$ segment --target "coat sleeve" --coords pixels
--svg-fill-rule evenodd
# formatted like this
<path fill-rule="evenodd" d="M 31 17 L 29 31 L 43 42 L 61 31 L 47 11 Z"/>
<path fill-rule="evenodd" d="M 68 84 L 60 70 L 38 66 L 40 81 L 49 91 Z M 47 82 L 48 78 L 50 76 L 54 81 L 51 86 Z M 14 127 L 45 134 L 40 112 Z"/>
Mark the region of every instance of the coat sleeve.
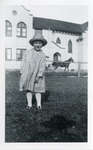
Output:
<path fill-rule="evenodd" d="M 42 77 L 43 76 L 45 72 L 46 60 L 45 56 L 41 59 L 40 63 L 38 75 L 38 77 Z"/>
<path fill-rule="evenodd" d="M 27 52 L 25 52 L 23 56 L 22 63 L 21 61 L 20 73 L 22 74 L 24 71 L 26 66 L 27 58 Z"/>

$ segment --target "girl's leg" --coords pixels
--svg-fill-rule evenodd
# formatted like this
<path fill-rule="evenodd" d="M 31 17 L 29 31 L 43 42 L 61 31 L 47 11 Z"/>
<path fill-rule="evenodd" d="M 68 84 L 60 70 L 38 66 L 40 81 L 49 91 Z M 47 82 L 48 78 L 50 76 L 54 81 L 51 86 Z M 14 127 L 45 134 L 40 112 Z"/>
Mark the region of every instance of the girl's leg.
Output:
<path fill-rule="evenodd" d="M 36 96 L 37 106 L 39 108 L 41 108 L 41 93 L 36 93 L 35 96 Z"/>
<path fill-rule="evenodd" d="M 26 96 L 27 98 L 27 105 L 30 107 L 32 107 L 32 93 L 31 92 L 27 92 Z"/>

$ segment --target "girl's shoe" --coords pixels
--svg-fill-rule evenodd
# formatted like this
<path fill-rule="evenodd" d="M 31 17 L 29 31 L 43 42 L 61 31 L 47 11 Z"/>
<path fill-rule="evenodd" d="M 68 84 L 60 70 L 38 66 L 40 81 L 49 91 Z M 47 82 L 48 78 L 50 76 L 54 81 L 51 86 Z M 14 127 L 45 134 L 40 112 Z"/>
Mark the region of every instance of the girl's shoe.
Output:
<path fill-rule="evenodd" d="M 32 110 L 32 107 L 30 106 L 26 106 L 26 110 Z"/>
<path fill-rule="evenodd" d="M 37 108 L 37 111 L 41 111 L 42 109 L 39 105 Z"/>

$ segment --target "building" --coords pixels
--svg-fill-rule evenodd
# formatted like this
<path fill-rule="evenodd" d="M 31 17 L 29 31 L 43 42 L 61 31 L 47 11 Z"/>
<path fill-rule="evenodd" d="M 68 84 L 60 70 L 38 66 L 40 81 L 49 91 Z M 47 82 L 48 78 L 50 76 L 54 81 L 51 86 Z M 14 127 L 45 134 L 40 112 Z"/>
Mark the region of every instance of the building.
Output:
<path fill-rule="evenodd" d="M 22 6 L 10 6 L 12 7 L 3 8 L 7 11 L 3 12 L 4 16 L 2 19 L 3 24 L 2 26 L 3 36 L 5 43 L 3 47 L 5 49 L 6 69 L 20 69 L 20 64 L 22 60 L 22 57 L 24 53 L 27 49 L 31 48 L 31 45 L 29 43 L 29 39 L 33 38 L 34 30 L 42 30 L 43 36 L 47 39 L 48 43 L 43 49 L 46 55 L 48 65 L 49 64 L 51 64 L 53 60 L 59 61 L 64 61 L 72 57 L 76 63 L 74 63 L 70 66 L 70 70 L 71 69 L 77 70 L 80 62 L 81 66 L 81 69 L 86 70 L 87 70 L 87 61 L 88 37 L 88 22 L 87 22 L 80 24 L 73 23 L 56 20 L 46 18 L 34 17 L 33 16 L 30 12 L 30 10 L 28 10 Z"/>
<path fill-rule="evenodd" d="M 20 67 L 20 63 L 22 59 L 22 57 L 25 51 L 31 47 L 29 44 L 29 39 L 32 38 L 33 34 L 32 23 L 33 17 L 29 10 L 27 10 L 22 6 L 7 6 L 2 9 L 2 14 L 1 18 L 2 22 L 0 29 L 2 29 L 2 31 L 0 31 L 2 34 L 1 39 L 2 37 L 4 42 L 3 44 L 3 48 L 5 51 L 5 65 L 6 69 L 19 69 Z"/>
<path fill-rule="evenodd" d="M 34 17 L 33 20 L 33 27 L 35 30 L 38 29 L 43 31 L 43 33 L 44 37 L 48 40 L 48 44 L 44 47 L 44 51 L 48 57 L 50 62 L 54 60 L 64 61 L 72 57 L 76 63 L 74 63 L 72 64 L 70 69 L 78 69 L 78 63 L 79 61 L 81 65 L 81 69 L 87 70 L 87 48 L 88 42 L 87 44 L 88 38 L 88 30 L 87 32 L 88 26 L 88 22 L 87 22 L 83 24 L 78 24 L 61 21 L 57 20 L 41 18 Z"/>

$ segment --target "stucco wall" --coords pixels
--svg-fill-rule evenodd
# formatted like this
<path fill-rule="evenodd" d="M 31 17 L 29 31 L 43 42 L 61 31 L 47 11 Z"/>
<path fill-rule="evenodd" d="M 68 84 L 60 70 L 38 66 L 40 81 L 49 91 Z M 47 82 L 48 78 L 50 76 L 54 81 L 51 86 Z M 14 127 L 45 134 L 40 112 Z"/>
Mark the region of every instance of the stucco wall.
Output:
<path fill-rule="evenodd" d="M 75 60 L 73 61 L 78 61 L 78 44 L 76 40 L 77 40 L 78 36 L 72 34 L 64 33 L 57 32 L 53 32 L 49 30 L 44 30 L 43 33 L 44 37 L 48 40 L 48 44 L 43 48 L 46 55 L 49 56 L 49 60 L 52 61 L 53 61 L 53 57 L 54 53 L 59 52 L 61 55 L 61 61 L 64 61 L 70 58 L 71 57 Z M 57 37 L 59 37 L 61 41 L 60 47 L 61 45 L 62 49 L 58 47 L 54 44 L 51 42 L 54 41 L 56 42 Z M 72 53 L 68 53 L 68 41 L 71 40 L 72 42 Z M 77 69 L 77 64 L 71 64 L 71 67 L 69 68 L 73 69 Z"/>
<path fill-rule="evenodd" d="M 23 49 L 27 49 L 31 48 L 31 45 L 29 43 L 29 39 L 33 37 L 34 31 L 32 28 L 32 22 L 33 20 L 31 15 L 28 14 L 30 13 L 26 11 L 23 7 L 19 6 L 7 6 L 2 9 L 2 31 L 4 31 L 2 34 L 3 34 L 3 38 L 4 40 L 3 45 L 3 49 L 5 53 L 5 48 L 12 48 L 12 61 L 6 61 L 5 66 L 6 69 L 9 69 L 20 68 L 20 61 L 16 61 L 16 49 L 18 48 Z M 24 22 L 26 24 L 27 28 L 27 37 L 25 38 L 17 37 L 16 34 L 16 29 L 17 23 L 19 23 L 20 22 Z M 12 37 L 6 37 L 5 35 L 5 20 L 9 20 L 12 24 Z M 15 15 L 13 15 L 12 11 L 15 10 L 16 10 L 17 14 Z"/>

